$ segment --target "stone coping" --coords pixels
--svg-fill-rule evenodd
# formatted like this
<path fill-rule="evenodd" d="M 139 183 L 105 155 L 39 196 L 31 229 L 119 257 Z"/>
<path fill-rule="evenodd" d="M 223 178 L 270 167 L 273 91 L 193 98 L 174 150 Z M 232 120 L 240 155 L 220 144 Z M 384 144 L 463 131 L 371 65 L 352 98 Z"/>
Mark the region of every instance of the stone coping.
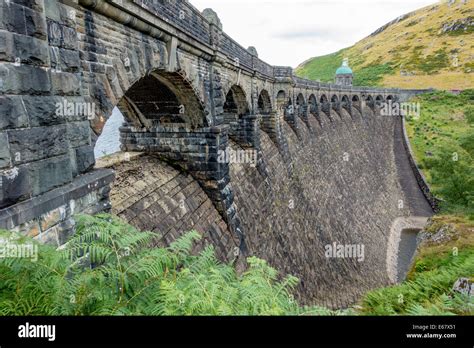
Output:
<path fill-rule="evenodd" d="M 0 229 L 12 229 L 20 225 L 28 222 L 61 206 L 66 204 L 70 201 L 83 197 L 89 193 L 109 184 L 114 180 L 114 174 L 113 170 L 107 169 L 98 169 L 88 173 L 77 177 L 70 183 L 41 195 L 0 210 Z"/>

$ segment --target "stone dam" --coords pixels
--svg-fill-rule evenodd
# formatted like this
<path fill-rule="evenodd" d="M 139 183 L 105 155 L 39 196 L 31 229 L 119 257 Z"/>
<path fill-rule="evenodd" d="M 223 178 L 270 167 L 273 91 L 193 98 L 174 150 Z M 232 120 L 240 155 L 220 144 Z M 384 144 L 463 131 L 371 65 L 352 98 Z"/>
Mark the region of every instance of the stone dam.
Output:
<path fill-rule="evenodd" d="M 46 243 L 62 245 L 74 231 L 74 214 L 111 212 L 140 229 L 157 232 L 157 245 L 166 245 L 193 228 L 204 236 L 197 249 L 212 243 L 221 261 L 236 261 L 237 267 L 244 267 L 247 256 L 258 256 L 283 273 L 295 275 L 301 280 L 297 292 L 300 302 L 342 309 L 354 303 L 368 290 L 395 283 L 401 277 L 400 258 L 408 259 L 407 252 L 399 253 L 399 245 L 411 249 L 404 234 L 420 230 L 436 205 L 412 157 L 401 116 L 383 116 L 380 109 L 387 103 L 403 101 L 411 91 L 325 84 L 296 77 L 290 67 L 274 67 L 259 59 L 255 48 L 244 49 L 223 31 L 220 21 L 212 9 L 201 12 L 185 1 L 117 0 L 13 0 L 0 2 L 0 228 L 12 229 Z M 121 153 L 95 161 L 94 147 L 115 106 L 123 113 L 124 121 L 120 128 Z M 363 245 L 363 257 L 328 257 L 326 250 L 331 245 Z M 253 160 L 221 161 L 222 153 L 242 154 Z"/>

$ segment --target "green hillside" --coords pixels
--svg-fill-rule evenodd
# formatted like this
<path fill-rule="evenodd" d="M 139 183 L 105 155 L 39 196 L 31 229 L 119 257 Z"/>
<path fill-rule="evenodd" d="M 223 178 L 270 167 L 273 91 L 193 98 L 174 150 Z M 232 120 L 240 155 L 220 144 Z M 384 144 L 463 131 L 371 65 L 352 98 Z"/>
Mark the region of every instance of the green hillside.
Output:
<path fill-rule="evenodd" d="M 459 0 L 450 6 L 446 0 L 400 17 L 381 28 L 371 35 L 352 46 L 335 53 L 310 59 L 298 66 L 295 71 L 297 75 L 324 82 L 333 82 L 336 69 L 341 65 L 343 57 L 348 57 L 355 76 L 355 85 L 409 88 L 466 89 L 474 87 L 474 1 L 465 2 Z"/>

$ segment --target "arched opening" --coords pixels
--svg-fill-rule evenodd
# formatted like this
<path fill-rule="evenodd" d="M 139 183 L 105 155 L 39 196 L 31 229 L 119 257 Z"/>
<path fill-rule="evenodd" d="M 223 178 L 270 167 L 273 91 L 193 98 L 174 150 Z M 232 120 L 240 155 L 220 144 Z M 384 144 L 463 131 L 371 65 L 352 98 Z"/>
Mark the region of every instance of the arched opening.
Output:
<path fill-rule="evenodd" d="M 276 139 L 275 127 L 276 123 L 275 115 L 272 115 L 272 108 L 270 96 L 267 90 L 261 90 L 258 100 L 258 113 L 261 117 L 260 116 L 260 121 L 261 129 L 268 134 L 273 141 L 277 140 Z M 284 95 L 283 98 L 284 101 Z"/>
<path fill-rule="evenodd" d="M 379 95 L 376 98 L 375 103 L 377 107 L 381 107 L 384 101 L 384 100 L 383 96 Z"/>
<path fill-rule="evenodd" d="M 375 107 L 375 103 L 373 97 L 370 95 L 368 95 L 365 100 L 365 102 L 366 106 L 373 110 Z"/>
<path fill-rule="evenodd" d="M 245 93 L 241 87 L 237 85 L 233 85 L 230 89 L 226 95 L 224 106 L 224 121 L 229 124 L 238 121 L 241 117 L 250 113 L 250 111 Z"/>
<path fill-rule="evenodd" d="M 317 118 L 319 113 L 317 100 L 314 94 L 311 94 L 308 100 L 309 113 L 315 117 Z"/>
<path fill-rule="evenodd" d="M 346 110 L 350 115 L 351 113 L 351 103 L 348 96 L 346 95 L 345 94 L 342 98 L 341 103 L 341 107 Z"/>
<path fill-rule="evenodd" d="M 390 96 L 387 96 L 386 100 L 388 101 L 386 102 L 391 101 L 393 102 L 394 101 L 394 97 L 392 95 L 388 95 Z"/>
<path fill-rule="evenodd" d="M 306 120 L 306 104 L 304 96 L 300 93 L 301 94 L 298 94 L 296 101 L 296 111 L 299 117 L 300 117 L 304 120 Z"/>
<path fill-rule="evenodd" d="M 331 106 L 326 95 L 323 94 L 320 98 L 320 102 L 321 108 L 322 111 L 329 116 L 330 116 L 330 112 Z"/>
<path fill-rule="evenodd" d="M 351 106 L 360 113 L 362 112 L 361 108 L 362 108 L 360 99 L 358 95 L 353 95 L 351 101 Z"/>
<path fill-rule="evenodd" d="M 191 131 L 208 125 L 203 106 L 195 94 L 192 87 L 180 74 L 157 71 L 143 77 L 132 85 L 118 102 L 105 123 L 94 119 L 91 126 L 98 136 L 94 151 L 96 159 L 120 151 L 118 150 L 138 151 L 145 150 L 140 145 L 134 144 L 134 140 L 130 140 L 130 129 L 139 130 L 144 134 L 161 127 L 169 128 L 176 126 Z M 103 116 L 97 119 L 104 120 Z"/>
<path fill-rule="evenodd" d="M 280 90 L 277 94 L 276 100 L 277 106 L 277 112 L 280 117 L 284 116 L 285 115 L 286 107 L 286 93 L 282 90 Z"/>
<path fill-rule="evenodd" d="M 262 90 L 259 96 L 258 101 L 258 113 L 261 115 L 267 115 L 271 114 L 272 109 L 270 96 L 267 90 Z"/>

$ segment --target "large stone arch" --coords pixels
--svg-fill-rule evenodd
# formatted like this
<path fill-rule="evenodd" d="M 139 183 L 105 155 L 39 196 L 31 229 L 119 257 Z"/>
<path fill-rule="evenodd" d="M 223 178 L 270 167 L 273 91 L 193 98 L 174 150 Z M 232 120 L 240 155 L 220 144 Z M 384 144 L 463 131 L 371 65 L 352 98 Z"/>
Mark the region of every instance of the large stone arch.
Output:
<path fill-rule="evenodd" d="M 204 114 L 204 109 L 202 104 L 196 96 L 191 86 L 177 73 L 168 73 L 157 71 L 153 73 L 145 76 L 132 85 L 117 105 L 127 121 L 133 126 L 136 127 L 149 129 L 157 126 L 172 125 L 176 124 L 188 130 L 193 130 L 208 126 L 208 122 Z"/>

